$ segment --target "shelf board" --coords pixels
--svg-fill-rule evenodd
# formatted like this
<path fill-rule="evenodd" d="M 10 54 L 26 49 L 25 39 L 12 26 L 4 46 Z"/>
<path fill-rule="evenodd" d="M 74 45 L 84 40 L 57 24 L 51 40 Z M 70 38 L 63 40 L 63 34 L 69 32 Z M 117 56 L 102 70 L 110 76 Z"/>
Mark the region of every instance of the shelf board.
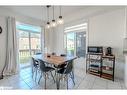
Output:
<path fill-rule="evenodd" d="M 88 70 L 87 72 L 90 74 L 102 77 L 103 78 L 111 80 L 113 80 L 113 75 L 111 74 L 106 73 L 102 72 L 102 75 L 100 71 L 96 72 L 97 70 L 94 71 L 93 69 L 93 71 L 89 69 Z M 102 76 L 100 76 L 100 75 L 101 75 Z"/>
<path fill-rule="evenodd" d="M 99 53 L 89 52 L 88 55 L 103 55 L 103 53 Z"/>
<path fill-rule="evenodd" d="M 88 70 L 88 73 L 93 75 L 100 76 L 100 72 L 96 72 L 94 71 Z"/>
<path fill-rule="evenodd" d="M 95 62 L 101 62 L 101 60 L 99 59 L 86 59 L 86 61 Z"/>
<path fill-rule="evenodd" d="M 90 71 L 100 72 L 100 68 L 89 68 Z"/>
<path fill-rule="evenodd" d="M 112 67 L 108 67 L 108 69 L 105 68 L 108 66 L 102 66 L 102 70 L 111 71 L 114 69 Z"/>
<path fill-rule="evenodd" d="M 113 79 L 113 75 L 106 73 L 102 73 L 101 77 L 104 78 L 111 80 Z"/>
<path fill-rule="evenodd" d="M 96 68 L 100 68 L 99 65 L 94 64 L 90 64 L 90 67 Z"/>

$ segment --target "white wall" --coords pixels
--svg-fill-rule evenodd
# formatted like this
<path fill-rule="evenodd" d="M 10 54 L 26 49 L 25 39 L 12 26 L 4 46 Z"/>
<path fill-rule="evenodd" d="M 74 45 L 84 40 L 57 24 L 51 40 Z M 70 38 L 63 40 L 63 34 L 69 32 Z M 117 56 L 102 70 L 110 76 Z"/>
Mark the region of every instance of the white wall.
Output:
<path fill-rule="evenodd" d="M 45 46 L 47 49 L 48 53 L 50 53 L 54 52 L 58 54 L 65 53 L 64 48 L 64 26 L 63 25 L 59 25 L 59 27 L 58 25 L 56 29 L 55 27 L 53 31 L 53 28 L 49 29 L 46 29 L 45 32 Z"/>
<path fill-rule="evenodd" d="M 93 17 L 89 19 L 89 45 L 96 45 L 105 46 L 109 46 L 113 47 L 114 52 L 117 58 L 123 56 L 123 41 L 125 29 L 125 15 L 124 10 L 118 10 L 108 13 Z"/>
<path fill-rule="evenodd" d="M 56 48 L 54 48 L 54 51 L 59 55 L 60 54 L 65 53 L 64 46 L 64 29 L 63 25 L 59 25 L 55 32 L 55 42 Z"/>

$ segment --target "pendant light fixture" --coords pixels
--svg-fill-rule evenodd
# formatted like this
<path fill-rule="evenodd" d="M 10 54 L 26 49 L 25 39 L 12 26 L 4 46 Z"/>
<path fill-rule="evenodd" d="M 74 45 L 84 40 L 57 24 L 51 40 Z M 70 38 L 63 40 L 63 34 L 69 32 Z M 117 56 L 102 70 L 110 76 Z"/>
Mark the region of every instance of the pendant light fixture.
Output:
<path fill-rule="evenodd" d="M 55 26 L 57 25 L 55 20 L 54 17 L 54 5 L 53 8 L 53 19 L 51 23 L 52 28 L 53 27 L 57 27 Z"/>
<path fill-rule="evenodd" d="M 60 12 L 59 19 L 58 17 L 57 23 L 59 24 L 63 24 L 64 23 L 61 13 L 61 5 L 59 8 Z"/>
<path fill-rule="evenodd" d="M 48 28 L 50 28 L 49 16 L 49 7 L 51 6 L 47 5 L 47 14 L 48 22 L 47 20 L 46 28 L 50 29 Z"/>

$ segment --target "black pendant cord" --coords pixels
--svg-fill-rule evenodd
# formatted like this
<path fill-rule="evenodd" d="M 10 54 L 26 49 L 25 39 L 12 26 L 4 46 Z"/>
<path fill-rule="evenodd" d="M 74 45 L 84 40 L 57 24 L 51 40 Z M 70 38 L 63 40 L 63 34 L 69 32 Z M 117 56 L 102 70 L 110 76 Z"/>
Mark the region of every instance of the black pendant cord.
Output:
<path fill-rule="evenodd" d="M 47 7 L 47 11 L 48 23 L 49 21 L 49 7 Z"/>
<path fill-rule="evenodd" d="M 53 21 L 54 19 L 54 5 L 53 7 Z"/>
<path fill-rule="evenodd" d="M 60 17 L 61 15 L 61 5 L 60 7 Z"/>

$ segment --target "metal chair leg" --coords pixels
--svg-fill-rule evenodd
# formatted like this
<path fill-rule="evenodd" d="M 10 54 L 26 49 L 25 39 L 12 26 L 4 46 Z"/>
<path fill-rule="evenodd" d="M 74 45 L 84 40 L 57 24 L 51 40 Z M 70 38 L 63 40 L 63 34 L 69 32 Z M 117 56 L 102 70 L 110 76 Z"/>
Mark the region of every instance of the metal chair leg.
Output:
<path fill-rule="evenodd" d="M 46 73 L 44 73 L 45 77 L 45 86 L 44 86 L 46 90 Z"/>
<path fill-rule="evenodd" d="M 57 73 L 55 69 L 55 75 L 56 77 L 56 73 Z"/>
<path fill-rule="evenodd" d="M 37 69 L 35 68 L 36 69 L 35 72 L 35 81 L 36 83 L 37 73 Z"/>
<path fill-rule="evenodd" d="M 60 87 L 60 75 L 59 73 L 58 77 L 59 89 Z"/>
<path fill-rule="evenodd" d="M 72 70 L 71 74 L 72 72 L 73 80 L 74 78 L 74 72 Z"/>
<path fill-rule="evenodd" d="M 38 82 L 38 84 L 39 84 L 42 77 L 42 71 Z"/>
<path fill-rule="evenodd" d="M 32 67 L 32 79 L 34 75 L 34 67 Z"/>
<path fill-rule="evenodd" d="M 53 78 L 55 84 L 55 80 L 54 77 L 52 73 L 52 71 L 50 71 L 51 73 L 52 78 Z"/>
<path fill-rule="evenodd" d="M 68 75 L 66 76 L 67 82 L 67 90 L 68 88 Z"/>
<path fill-rule="evenodd" d="M 75 84 L 74 77 L 74 73 L 72 71 L 72 76 L 70 72 L 71 78 L 72 79 L 74 86 Z"/>

